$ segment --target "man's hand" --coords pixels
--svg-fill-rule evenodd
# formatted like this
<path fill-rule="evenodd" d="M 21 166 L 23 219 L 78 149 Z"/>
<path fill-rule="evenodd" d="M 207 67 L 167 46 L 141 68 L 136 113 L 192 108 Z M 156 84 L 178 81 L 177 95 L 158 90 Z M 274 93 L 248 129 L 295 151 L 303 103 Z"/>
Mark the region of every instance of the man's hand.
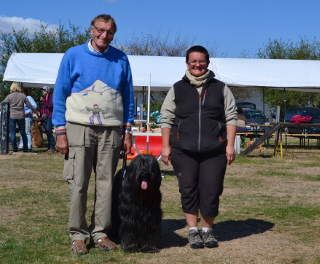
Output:
<path fill-rule="evenodd" d="M 127 155 L 131 153 L 132 141 L 132 134 L 126 133 L 125 132 L 123 143 L 122 149 L 124 150 Z"/>
<path fill-rule="evenodd" d="M 232 165 L 231 164 L 235 159 L 235 152 L 233 144 L 232 146 L 227 145 L 226 149 L 226 153 L 227 163 L 228 165 Z"/>
<path fill-rule="evenodd" d="M 169 165 L 171 151 L 171 147 L 169 146 L 165 147 L 163 147 L 162 150 L 161 155 L 161 159 L 164 164 Z"/>
<path fill-rule="evenodd" d="M 68 148 L 68 142 L 66 134 L 61 134 L 63 135 L 57 135 L 56 146 L 56 150 L 62 154 L 67 154 L 69 149 Z"/>

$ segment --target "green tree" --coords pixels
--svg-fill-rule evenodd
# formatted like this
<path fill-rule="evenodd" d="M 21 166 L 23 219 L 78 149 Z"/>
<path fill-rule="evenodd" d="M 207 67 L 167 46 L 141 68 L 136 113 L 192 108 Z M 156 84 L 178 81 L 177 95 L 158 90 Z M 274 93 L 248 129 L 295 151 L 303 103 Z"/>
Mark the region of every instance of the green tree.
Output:
<path fill-rule="evenodd" d="M 184 56 L 187 49 L 190 45 L 189 41 L 184 40 L 179 37 L 177 37 L 171 41 L 169 39 L 169 34 L 165 37 L 157 37 L 150 34 L 146 34 L 138 37 L 135 37 L 123 43 L 116 43 L 117 47 L 122 50 L 126 53 L 130 55 L 138 55 L 161 56 Z"/>
<path fill-rule="evenodd" d="M 12 53 L 17 52 L 31 52 L 54 53 L 63 53 L 69 48 L 75 45 L 81 44 L 89 39 L 89 34 L 88 30 L 82 30 L 78 27 L 71 24 L 67 27 L 60 25 L 54 31 L 43 24 L 38 32 L 32 33 L 25 29 L 17 31 L 13 28 L 12 32 L 0 34 L 0 102 L 9 92 L 9 83 L 2 81 L 5 68 Z M 35 98 L 39 98 L 39 90 L 34 90 L 32 94 Z"/>
<path fill-rule="evenodd" d="M 302 39 L 296 42 L 279 40 L 272 40 L 268 42 L 266 46 L 258 51 L 258 55 L 260 58 L 279 59 L 285 59 L 308 60 L 320 60 L 320 41 L 312 40 L 313 41 Z M 266 89 L 265 98 L 266 102 L 271 105 L 277 105 L 284 106 L 286 103 L 286 107 L 297 106 L 304 106 L 309 104 L 318 105 L 320 104 L 320 97 L 319 93 L 301 92 L 284 90 Z"/>

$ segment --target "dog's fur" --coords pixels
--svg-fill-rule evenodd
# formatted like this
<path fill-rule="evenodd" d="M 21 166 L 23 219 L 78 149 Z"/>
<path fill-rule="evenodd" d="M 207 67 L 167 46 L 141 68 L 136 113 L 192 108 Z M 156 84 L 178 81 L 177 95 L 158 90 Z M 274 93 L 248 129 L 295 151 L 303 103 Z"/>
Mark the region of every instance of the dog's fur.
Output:
<path fill-rule="evenodd" d="M 32 146 L 35 147 L 42 147 L 43 143 L 43 137 L 41 132 L 40 125 L 38 121 L 34 121 L 32 124 L 31 132 L 32 136 Z"/>
<path fill-rule="evenodd" d="M 119 240 L 124 251 L 137 252 L 159 252 L 160 228 L 162 216 L 161 203 L 161 194 L 160 190 L 161 180 L 161 174 L 158 162 L 152 155 L 139 155 L 131 161 L 130 165 L 119 171 L 116 175 L 114 180 L 113 197 L 113 231 L 117 230 Z"/>

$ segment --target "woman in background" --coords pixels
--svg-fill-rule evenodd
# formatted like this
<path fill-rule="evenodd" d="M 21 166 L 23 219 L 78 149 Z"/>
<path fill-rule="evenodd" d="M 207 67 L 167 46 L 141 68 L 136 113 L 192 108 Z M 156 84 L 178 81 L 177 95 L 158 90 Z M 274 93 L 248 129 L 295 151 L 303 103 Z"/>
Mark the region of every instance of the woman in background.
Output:
<path fill-rule="evenodd" d="M 26 96 L 22 91 L 21 85 L 19 83 L 13 82 L 10 88 L 10 94 L 1 102 L 5 102 L 9 103 L 10 114 L 9 123 L 9 135 L 12 146 L 13 153 L 18 151 L 16 139 L 16 126 L 18 126 L 19 131 L 22 138 L 23 144 L 23 152 L 28 152 L 28 142 L 25 129 L 25 119 L 24 104 L 26 104 L 32 111 L 36 111 L 33 107 L 29 102 Z"/>

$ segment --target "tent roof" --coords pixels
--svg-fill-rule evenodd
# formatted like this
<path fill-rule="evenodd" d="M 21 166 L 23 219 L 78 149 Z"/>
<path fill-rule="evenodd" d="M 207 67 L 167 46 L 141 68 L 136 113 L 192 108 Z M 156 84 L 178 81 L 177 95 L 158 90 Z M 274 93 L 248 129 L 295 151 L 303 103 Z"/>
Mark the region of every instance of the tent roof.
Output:
<path fill-rule="evenodd" d="M 209 68 L 215 72 L 217 78 L 231 86 L 284 88 L 293 89 L 298 88 L 307 91 L 320 91 L 320 60 L 285 60 L 263 59 L 233 58 L 211 58 L 211 62 Z M 45 84 L 53 86 L 55 82 L 60 62 L 62 58 L 63 54 L 59 53 L 13 53 L 8 62 L 4 75 L 4 80 L 22 82 L 28 87 L 40 87 Z M 153 90 L 166 90 L 170 87 L 183 76 L 186 69 L 184 57 L 148 56 L 128 56 L 131 66 L 133 77 L 134 86 L 137 88 L 151 84 Z"/>

